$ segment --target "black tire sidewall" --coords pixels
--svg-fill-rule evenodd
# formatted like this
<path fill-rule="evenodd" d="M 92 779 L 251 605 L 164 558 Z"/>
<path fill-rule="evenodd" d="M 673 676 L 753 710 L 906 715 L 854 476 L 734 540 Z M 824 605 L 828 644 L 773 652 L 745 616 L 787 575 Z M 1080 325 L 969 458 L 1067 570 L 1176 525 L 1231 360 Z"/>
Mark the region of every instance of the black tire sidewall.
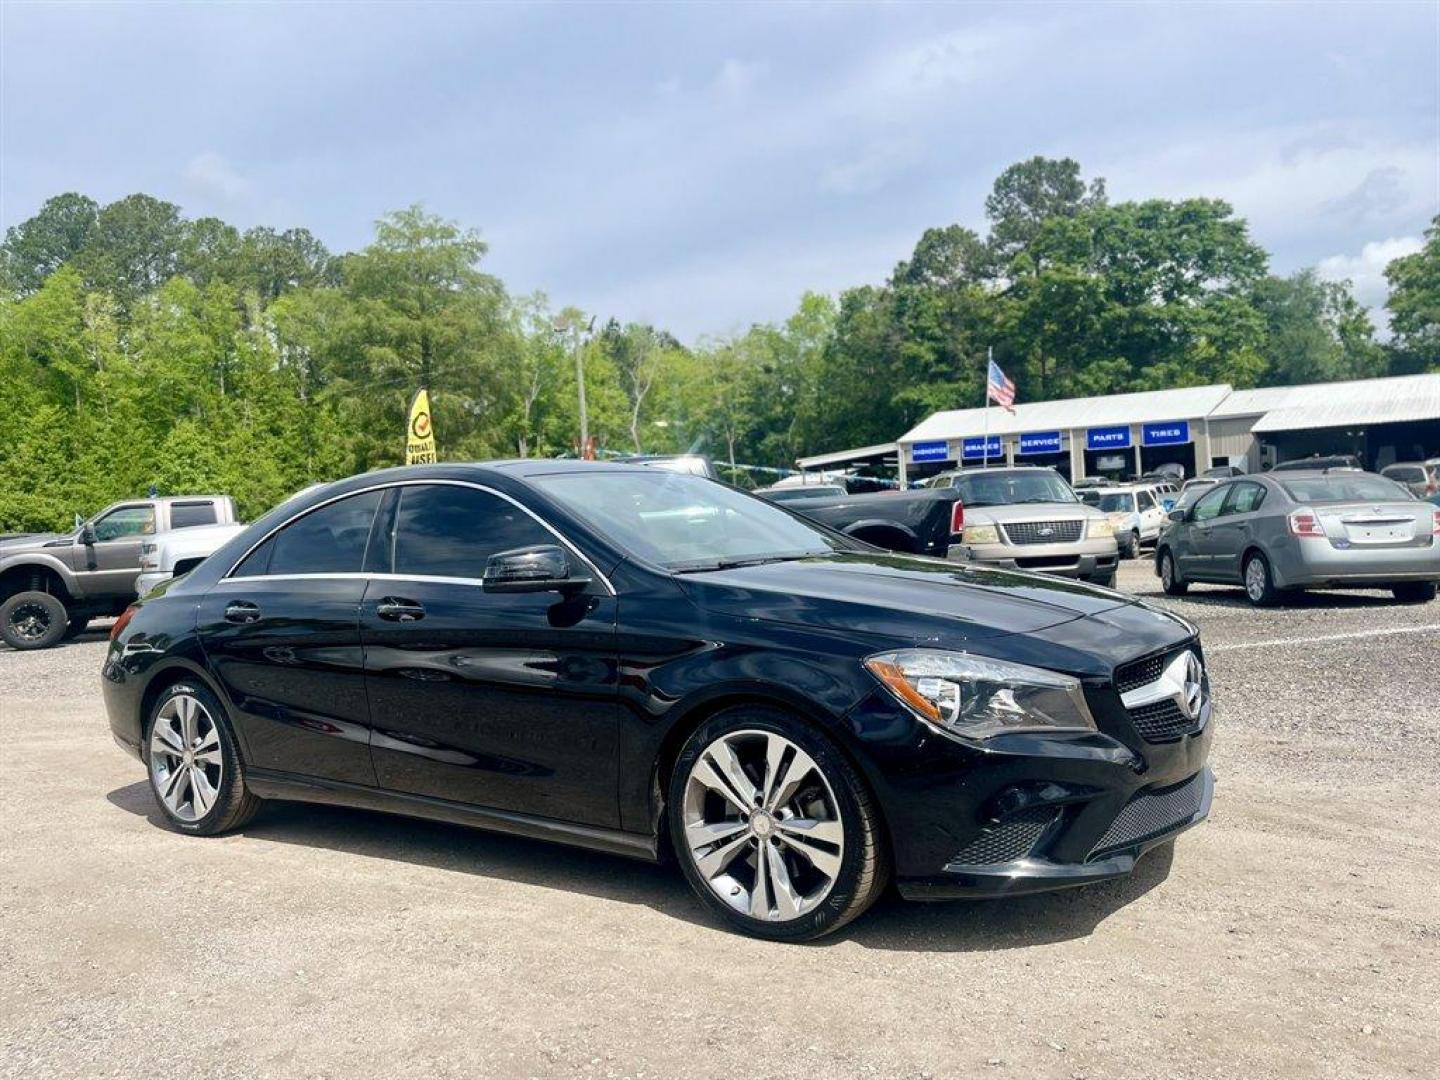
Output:
<path fill-rule="evenodd" d="M 848 917 L 859 884 L 865 856 L 863 833 L 865 828 L 853 784 L 864 782 L 832 741 L 813 726 L 783 710 L 759 705 L 725 709 L 701 725 L 687 740 L 672 769 L 667 798 L 668 831 L 674 855 L 692 889 L 712 912 L 734 927 L 750 935 L 775 940 L 804 941 L 823 935 Z M 817 763 L 832 788 L 845 832 L 845 848 L 840 871 L 829 894 L 821 904 L 800 918 L 783 923 L 756 920 L 735 910 L 717 896 L 695 867 L 684 838 L 683 805 L 686 780 L 699 754 L 719 737 L 737 730 L 773 731 L 800 746 Z"/>
<path fill-rule="evenodd" d="M 1162 589 L 1169 595 L 1182 595 L 1187 588 L 1187 584 L 1180 579 L 1178 572 L 1178 567 L 1170 550 L 1166 549 L 1161 554 L 1161 575 Z M 1169 585 L 1165 584 L 1163 569 L 1167 563 L 1170 569 L 1170 576 Z"/>
<path fill-rule="evenodd" d="M 147 781 L 157 806 L 169 827 L 179 832 L 195 835 L 212 835 L 225 829 L 243 792 L 243 773 L 235 740 L 227 714 L 215 694 L 197 680 L 185 679 L 172 684 L 156 700 L 147 717 L 142 735 L 142 744 Z M 207 814 L 194 821 L 183 821 L 171 812 L 156 789 L 150 765 L 150 736 L 157 716 L 167 702 L 181 693 L 193 696 L 201 702 L 209 713 L 219 734 L 222 756 L 222 772 L 221 783 L 213 805 Z"/>
<path fill-rule="evenodd" d="M 24 651 L 47 648 L 59 643 L 65 637 L 69 616 L 63 602 L 52 594 L 35 591 L 27 591 L 8 597 L 0 607 L 0 637 L 12 648 L 18 651 Z M 50 617 L 50 623 L 42 637 L 33 640 L 22 638 L 12 630 L 10 622 L 13 610 L 30 603 L 40 604 L 46 609 Z"/>

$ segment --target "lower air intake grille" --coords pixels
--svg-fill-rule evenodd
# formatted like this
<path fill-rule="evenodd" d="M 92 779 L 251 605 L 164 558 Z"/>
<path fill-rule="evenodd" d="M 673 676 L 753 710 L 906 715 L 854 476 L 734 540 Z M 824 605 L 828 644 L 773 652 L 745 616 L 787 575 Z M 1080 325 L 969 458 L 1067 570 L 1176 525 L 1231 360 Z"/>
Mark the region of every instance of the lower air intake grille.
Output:
<path fill-rule="evenodd" d="M 1026 857 L 1059 811 L 1054 807 L 1041 806 L 1024 810 L 998 824 L 988 827 L 951 859 L 951 865 L 984 866 L 1006 863 Z"/>
<path fill-rule="evenodd" d="M 1125 848 L 1165 833 L 1185 823 L 1199 812 L 1204 795 L 1205 781 L 1203 771 L 1186 781 L 1166 789 L 1143 792 L 1135 796 L 1123 809 L 1091 852 L 1089 858 L 1094 859 L 1111 851 Z"/>
<path fill-rule="evenodd" d="M 1198 722 L 1185 714 L 1174 700 L 1165 700 L 1129 710 L 1128 715 L 1141 737 L 1150 742 L 1162 742 L 1177 739 L 1194 732 Z"/>
<path fill-rule="evenodd" d="M 1080 537 L 1083 522 L 1077 519 L 1066 521 L 1031 521 L 1010 523 L 1003 526 L 1006 534 L 1012 544 L 1019 545 L 1045 544 L 1078 541 Z"/>

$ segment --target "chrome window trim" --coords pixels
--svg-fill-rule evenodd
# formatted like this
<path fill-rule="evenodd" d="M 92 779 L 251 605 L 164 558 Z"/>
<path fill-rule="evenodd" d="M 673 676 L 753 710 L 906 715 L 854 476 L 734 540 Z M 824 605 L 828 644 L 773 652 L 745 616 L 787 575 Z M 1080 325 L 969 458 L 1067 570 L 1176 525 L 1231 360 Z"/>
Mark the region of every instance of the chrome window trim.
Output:
<path fill-rule="evenodd" d="M 393 481 L 345 492 L 324 500 L 276 525 L 241 554 L 216 584 L 222 585 L 230 581 L 245 582 L 271 580 L 343 579 L 348 578 L 426 581 L 481 586 L 484 579 L 413 574 L 372 573 L 363 571 L 234 576 L 235 569 L 258 548 L 279 532 L 300 519 L 341 500 L 377 491 L 414 486 L 441 485 L 471 488 L 496 497 L 518 508 L 556 538 L 559 543 L 591 570 L 612 597 L 618 594 L 607 576 L 573 543 L 551 524 L 525 505 L 506 493 L 477 482 L 442 478 Z"/>

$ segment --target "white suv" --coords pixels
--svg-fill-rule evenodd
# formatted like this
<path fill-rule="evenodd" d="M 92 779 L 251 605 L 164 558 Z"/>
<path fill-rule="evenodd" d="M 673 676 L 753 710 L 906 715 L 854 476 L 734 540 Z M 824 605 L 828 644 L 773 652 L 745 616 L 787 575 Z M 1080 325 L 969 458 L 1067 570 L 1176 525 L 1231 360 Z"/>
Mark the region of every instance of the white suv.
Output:
<path fill-rule="evenodd" d="M 1138 558 L 1142 546 L 1153 546 L 1166 520 L 1166 513 L 1160 495 L 1152 484 L 1129 485 L 1089 489 L 1080 493 L 1083 500 L 1107 514 L 1113 526 L 1121 558 Z"/>

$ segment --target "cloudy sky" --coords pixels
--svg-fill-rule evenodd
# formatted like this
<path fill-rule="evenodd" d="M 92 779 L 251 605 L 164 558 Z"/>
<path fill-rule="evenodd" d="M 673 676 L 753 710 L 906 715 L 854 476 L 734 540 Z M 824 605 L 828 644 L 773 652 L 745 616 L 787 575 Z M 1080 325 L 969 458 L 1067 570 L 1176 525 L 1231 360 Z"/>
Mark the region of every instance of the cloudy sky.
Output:
<path fill-rule="evenodd" d="M 486 264 L 516 292 L 544 289 L 555 302 L 667 326 L 687 340 L 785 316 L 803 291 L 881 281 L 927 226 L 959 222 L 983 231 L 983 197 L 1000 169 L 1032 154 L 1075 157 L 1118 198 L 1220 196 L 1232 202 L 1283 273 L 1307 265 L 1353 279 L 1367 304 L 1383 303 L 1385 261 L 1413 249 L 1440 204 L 1440 3 L 1284 4 L 786 5 L 168 4 L 40 5 L 0 2 L 0 225 L 24 220 L 51 194 L 76 189 L 103 201 L 141 190 L 238 224 L 305 225 L 337 251 L 364 245 L 377 215 L 412 202 L 479 228 L 492 247 Z"/>

